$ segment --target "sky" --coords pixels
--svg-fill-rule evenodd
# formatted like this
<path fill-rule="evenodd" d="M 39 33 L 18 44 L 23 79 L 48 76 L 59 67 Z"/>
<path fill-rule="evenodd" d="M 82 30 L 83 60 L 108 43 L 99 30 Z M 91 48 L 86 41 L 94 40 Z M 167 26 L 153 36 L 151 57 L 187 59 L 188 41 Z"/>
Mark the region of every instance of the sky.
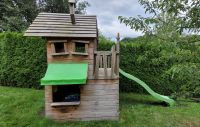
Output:
<path fill-rule="evenodd" d="M 97 15 L 98 21 L 98 26 L 100 30 L 101 33 L 105 36 L 112 39 L 116 38 L 116 34 L 119 32 L 121 36 L 121 38 L 128 37 L 135 37 L 143 35 L 141 34 L 143 33 L 132 30 L 124 24 L 120 24 L 120 21 L 118 20 L 118 16 L 132 17 L 136 17 L 138 15 L 145 15 L 143 7 L 140 4 L 139 6 L 138 0 L 87 0 L 90 4 L 91 6 L 87 8 L 87 14 L 90 15 Z"/>

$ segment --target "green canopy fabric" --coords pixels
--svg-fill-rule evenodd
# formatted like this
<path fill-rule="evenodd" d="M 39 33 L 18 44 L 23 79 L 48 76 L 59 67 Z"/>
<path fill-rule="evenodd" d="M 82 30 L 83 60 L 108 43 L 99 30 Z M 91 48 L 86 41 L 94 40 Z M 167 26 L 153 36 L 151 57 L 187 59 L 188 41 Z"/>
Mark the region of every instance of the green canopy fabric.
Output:
<path fill-rule="evenodd" d="M 76 84 L 77 85 L 86 84 L 88 68 L 88 64 L 86 63 L 50 63 L 49 65 L 48 63 L 48 68 L 44 78 L 41 79 L 41 85 L 72 85 Z"/>

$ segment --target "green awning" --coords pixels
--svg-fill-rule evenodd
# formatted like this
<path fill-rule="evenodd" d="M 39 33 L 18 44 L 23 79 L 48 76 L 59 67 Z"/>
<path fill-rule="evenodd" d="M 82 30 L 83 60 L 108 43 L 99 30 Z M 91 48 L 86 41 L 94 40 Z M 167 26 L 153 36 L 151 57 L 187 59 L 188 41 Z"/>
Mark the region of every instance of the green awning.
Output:
<path fill-rule="evenodd" d="M 41 79 L 41 85 L 69 85 L 78 84 L 76 85 L 86 84 L 88 68 L 88 64 L 86 63 L 50 63 L 49 65 L 48 63 L 48 68 L 44 78 Z"/>

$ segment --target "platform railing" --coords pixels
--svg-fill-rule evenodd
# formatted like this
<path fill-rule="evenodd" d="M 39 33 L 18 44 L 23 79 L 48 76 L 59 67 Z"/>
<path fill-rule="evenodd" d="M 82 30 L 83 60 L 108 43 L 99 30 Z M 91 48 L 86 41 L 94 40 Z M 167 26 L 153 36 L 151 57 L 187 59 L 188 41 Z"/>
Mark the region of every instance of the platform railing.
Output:
<path fill-rule="evenodd" d="M 111 49 L 111 51 L 96 51 L 95 54 L 95 62 L 94 75 L 95 79 L 115 79 L 119 77 L 119 52 L 118 45 L 113 45 Z"/>

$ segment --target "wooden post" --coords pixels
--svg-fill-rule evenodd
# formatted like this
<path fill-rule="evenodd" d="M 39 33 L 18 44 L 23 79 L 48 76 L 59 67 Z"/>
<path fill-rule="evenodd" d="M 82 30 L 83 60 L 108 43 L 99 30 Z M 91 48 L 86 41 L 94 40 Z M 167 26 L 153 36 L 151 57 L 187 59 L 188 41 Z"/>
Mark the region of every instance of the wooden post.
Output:
<path fill-rule="evenodd" d="M 119 55 L 120 51 L 120 34 L 118 32 L 117 36 L 116 40 L 117 39 L 116 49 L 117 48 L 116 50 L 117 52 L 116 65 L 116 69 L 115 67 L 116 73 L 119 77 L 119 64 L 120 60 L 119 62 L 119 57 L 120 53 Z"/>
<path fill-rule="evenodd" d="M 117 42 L 116 46 L 117 44 L 117 52 L 121 51 L 120 50 L 120 33 L 117 33 L 117 38 L 116 36 Z"/>
<path fill-rule="evenodd" d="M 98 53 L 96 56 L 95 71 L 95 78 L 98 78 L 99 74 L 99 61 L 100 55 Z"/>
<path fill-rule="evenodd" d="M 111 57 L 111 78 L 113 79 L 115 74 L 116 60 L 116 49 L 115 45 L 112 47 L 111 54 L 112 52 Z"/>
<path fill-rule="evenodd" d="M 107 57 L 105 53 L 103 55 L 103 59 L 104 71 L 104 75 L 106 79 L 107 77 Z"/>

